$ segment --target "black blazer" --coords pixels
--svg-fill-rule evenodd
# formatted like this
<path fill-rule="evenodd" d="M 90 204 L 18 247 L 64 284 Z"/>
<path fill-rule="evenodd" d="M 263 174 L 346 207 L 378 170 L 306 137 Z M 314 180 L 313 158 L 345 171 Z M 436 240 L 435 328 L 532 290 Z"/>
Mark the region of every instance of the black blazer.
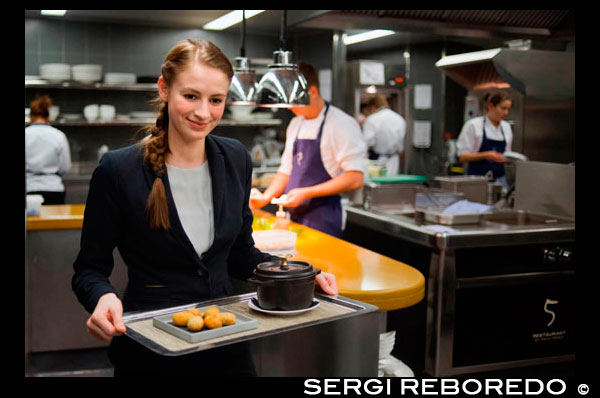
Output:
<path fill-rule="evenodd" d="M 274 257 L 255 249 L 251 229 L 253 216 L 248 206 L 252 175 L 252 166 L 249 153 L 241 143 L 233 139 L 209 135 L 206 139 L 206 151 L 212 182 L 215 236 L 211 248 L 199 257 L 180 223 L 166 172 L 162 178 L 166 192 L 172 230 L 150 230 L 144 208 L 155 177 L 150 166 L 143 163 L 143 147 L 135 145 L 108 152 L 102 158 L 93 173 L 85 209 L 80 251 L 75 261 L 72 288 L 80 302 L 88 312 L 92 313 L 100 296 L 108 292 L 116 292 L 108 280 L 113 268 L 113 249 L 117 247 L 128 269 L 128 283 L 122 300 L 125 311 L 156 309 L 225 296 L 232 292 L 231 276 L 242 279 L 249 278 L 258 263 L 270 260 Z"/>

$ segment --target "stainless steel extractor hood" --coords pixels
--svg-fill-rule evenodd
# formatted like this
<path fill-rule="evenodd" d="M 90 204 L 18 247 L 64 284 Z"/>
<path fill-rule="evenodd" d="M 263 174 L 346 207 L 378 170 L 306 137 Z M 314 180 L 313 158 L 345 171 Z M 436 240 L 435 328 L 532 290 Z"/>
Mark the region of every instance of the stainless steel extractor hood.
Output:
<path fill-rule="evenodd" d="M 575 97 L 575 52 L 569 52 L 538 50 L 528 50 L 508 48 L 496 48 L 481 51 L 445 56 L 437 62 L 436 66 L 442 70 L 451 78 L 469 90 L 496 88 L 512 88 L 524 95 L 531 96 L 556 97 Z"/>

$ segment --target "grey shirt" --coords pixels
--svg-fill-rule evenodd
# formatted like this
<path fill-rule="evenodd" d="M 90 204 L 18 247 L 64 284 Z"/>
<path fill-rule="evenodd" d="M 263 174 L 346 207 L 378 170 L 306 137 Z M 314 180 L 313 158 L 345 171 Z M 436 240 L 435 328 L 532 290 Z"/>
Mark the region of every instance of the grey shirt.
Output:
<path fill-rule="evenodd" d="M 180 168 L 167 164 L 167 169 L 170 187 L 180 220 L 184 230 L 199 256 L 208 250 L 212 244 L 214 239 L 214 224 L 211 177 L 207 160 L 203 165 L 195 168 L 187 169 Z"/>

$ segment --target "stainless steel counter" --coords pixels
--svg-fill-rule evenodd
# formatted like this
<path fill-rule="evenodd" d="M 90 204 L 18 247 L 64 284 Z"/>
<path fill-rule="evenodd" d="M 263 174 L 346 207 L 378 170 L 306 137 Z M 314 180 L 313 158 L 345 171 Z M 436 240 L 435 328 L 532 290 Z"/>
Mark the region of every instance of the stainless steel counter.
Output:
<path fill-rule="evenodd" d="M 453 231 L 448 230 L 441 232 L 430 229 L 435 224 L 418 218 L 414 213 L 386 211 L 380 211 L 376 209 L 366 210 L 361 207 L 351 206 L 344 206 L 347 213 L 347 221 L 425 246 L 441 249 L 447 248 L 487 246 L 517 243 L 522 244 L 561 240 L 574 240 L 575 232 L 575 222 L 570 219 L 523 211 L 506 211 L 486 217 L 481 223 L 449 226 Z"/>

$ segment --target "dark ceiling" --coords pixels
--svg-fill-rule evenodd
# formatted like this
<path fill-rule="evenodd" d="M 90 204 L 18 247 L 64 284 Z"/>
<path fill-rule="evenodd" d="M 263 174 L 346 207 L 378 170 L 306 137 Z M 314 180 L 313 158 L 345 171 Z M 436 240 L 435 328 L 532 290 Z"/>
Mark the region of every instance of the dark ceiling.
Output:
<path fill-rule="evenodd" d="M 531 39 L 535 46 L 558 49 L 575 40 L 574 10 L 287 10 L 287 35 L 301 37 L 315 30 L 343 30 L 350 34 L 356 31 L 368 29 L 394 29 L 396 34 L 383 38 L 349 46 L 348 51 L 360 51 L 364 49 L 381 49 L 442 40 L 461 42 L 484 47 L 497 46 L 508 40 L 519 39 Z M 227 13 L 232 10 L 69 10 L 63 20 L 147 25 L 183 29 L 199 29 L 207 22 Z M 278 35 L 281 29 L 281 10 L 268 10 L 246 21 L 246 33 L 253 34 Z M 40 16 L 39 10 L 25 10 L 25 18 L 57 18 Z M 239 24 L 227 29 L 239 32 Z"/>

